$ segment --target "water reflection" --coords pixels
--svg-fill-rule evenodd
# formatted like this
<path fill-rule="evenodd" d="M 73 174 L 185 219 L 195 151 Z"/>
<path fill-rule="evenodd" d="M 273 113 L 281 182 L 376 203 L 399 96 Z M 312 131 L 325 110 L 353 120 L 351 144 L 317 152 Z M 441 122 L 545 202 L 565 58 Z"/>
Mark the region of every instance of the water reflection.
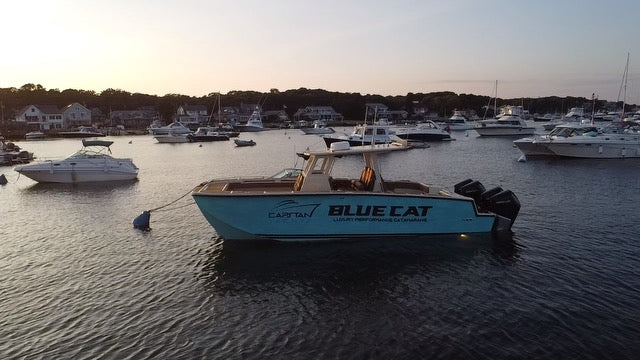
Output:
<path fill-rule="evenodd" d="M 26 193 L 32 193 L 36 194 L 45 193 L 74 193 L 91 195 L 93 193 L 99 193 L 110 192 L 116 190 L 128 190 L 134 188 L 137 184 L 139 180 L 136 179 L 132 180 L 115 181 L 101 182 L 94 182 L 70 184 L 62 183 L 36 183 L 20 190 Z"/>
<path fill-rule="evenodd" d="M 309 285 L 330 283 L 343 284 L 355 281 L 365 283 L 379 283 L 400 276 L 406 276 L 413 273 L 427 273 L 441 267 L 464 267 L 466 263 L 476 258 L 485 259 L 492 262 L 512 264 L 518 259 L 519 248 L 511 236 L 495 237 L 491 235 L 468 235 L 460 236 L 450 235 L 391 239 L 378 239 L 335 242 L 288 243 L 278 242 L 227 242 L 218 238 L 206 252 L 206 258 L 198 277 L 210 287 L 217 290 L 239 290 L 246 287 L 271 287 L 279 284 L 295 282 Z"/>

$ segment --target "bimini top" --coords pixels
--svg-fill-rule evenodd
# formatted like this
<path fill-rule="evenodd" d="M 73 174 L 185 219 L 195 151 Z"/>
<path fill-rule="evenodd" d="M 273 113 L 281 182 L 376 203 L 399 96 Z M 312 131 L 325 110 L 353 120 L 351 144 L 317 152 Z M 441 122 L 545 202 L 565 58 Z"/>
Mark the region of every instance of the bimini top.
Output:
<path fill-rule="evenodd" d="M 82 139 L 82 143 L 84 147 L 93 146 L 99 146 L 108 147 L 112 145 L 113 143 L 113 141 L 101 140 L 90 140 Z"/>

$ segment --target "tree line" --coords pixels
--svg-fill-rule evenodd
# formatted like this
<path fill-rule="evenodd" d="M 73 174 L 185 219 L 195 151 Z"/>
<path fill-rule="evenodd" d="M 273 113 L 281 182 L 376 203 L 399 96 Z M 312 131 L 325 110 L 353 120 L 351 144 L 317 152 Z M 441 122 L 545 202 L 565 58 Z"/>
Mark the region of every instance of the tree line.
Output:
<path fill-rule="evenodd" d="M 61 108 L 76 101 L 89 109 L 98 108 L 106 115 L 112 110 L 136 110 L 142 107 L 154 106 L 163 120 L 171 120 L 180 105 L 204 105 L 211 111 L 217 111 L 218 97 L 222 106 L 237 106 L 241 104 L 252 104 L 263 103 L 263 110 L 284 110 L 291 119 L 296 110 L 308 106 L 331 106 L 348 120 L 360 120 L 364 118 L 365 103 L 383 103 L 391 110 L 406 110 L 410 117 L 416 107 L 426 108 L 442 117 L 449 117 L 455 109 L 464 110 L 474 110 L 482 118 L 488 105 L 492 108 L 495 100 L 490 97 L 470 94 L 458 94 L 449 91 L 425 93 L 408 93 L 404 95 L 386 96 L 370 94 L 334 92 L 321 89 L 312 89 L 302 88 L 283 91 L 272 89 L 267 93 L 252 91 L 230 91 L 226 94 L 210 93 L 204 96 L 198 97 L 172 93 L 161 96 L 128 92 L 124 90 L 110 88 L 100 92 L 89 90 L 67 89 L 46 89 L 42 85 L 29 83 L 17 88 L 0 88 L 0 100 L 4 120 L 13 119 L 18 111 L 29 105 L 55 105 Z M 571 107 L 584 107 L 586 111 L 591 111 L 592 103 L 591 99 L 580 97 L 566 97 L 550 96 L 538 98 L 527 98 L 495 99 L 497 106 L 506 105 L 521 105 L 531 113 L 545 113 L 566 112 Z M 605 100 L 596 100 L 595 110 L 604 109 L 607 104 Z"/>

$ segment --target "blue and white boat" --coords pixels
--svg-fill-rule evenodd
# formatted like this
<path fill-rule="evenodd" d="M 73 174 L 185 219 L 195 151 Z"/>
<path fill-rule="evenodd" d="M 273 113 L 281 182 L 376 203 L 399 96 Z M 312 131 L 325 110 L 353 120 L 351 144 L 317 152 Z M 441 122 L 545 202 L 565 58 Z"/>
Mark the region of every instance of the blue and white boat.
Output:
<path fill-rule="evenodd" d="M 418 235 L 480 233 L 509 231 L 519 211 L 520 203 L 512 192 L 496 188 L 486 191 L 479 182 L 468 179 L 456 185 L 453 193 L 443 188 L 412 181 L 383 179 L 377 156 L 397 151 L 406 150 L 406 146 L 387 144 L 350 147 L 347 142 L 332 144 L 328 150 L 300 153 L 306 160 L 301 173 L 295 178 L 278 178 L 270 177 L 243 179 L 224 179 L 207 181 L 195 187 L 192 196 L 204 216 L 222 238 L 229 240 L 266 240 L 301 241 L 414 236 Z M 364 166 L 359 177 L 338 177 L 332 173 L 336 160 L 359 155 L 364 159 Z"/>

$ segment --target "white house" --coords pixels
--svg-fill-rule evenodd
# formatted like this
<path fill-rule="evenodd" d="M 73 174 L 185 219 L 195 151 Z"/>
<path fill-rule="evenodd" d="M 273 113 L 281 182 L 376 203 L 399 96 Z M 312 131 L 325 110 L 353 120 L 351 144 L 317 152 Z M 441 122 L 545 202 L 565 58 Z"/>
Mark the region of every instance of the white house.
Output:
<path fill-rule="evenodd" d="M 21 122 L 26 122 L 29 127 L 40 130 L 62 129 L 64 124 L 62 111 L 53 105 L 29 105 L 19 111 L 16 117 L 16 121 Z"/>
<path fill-rule="evenodd" d="M 67 128 L 71 127 L 86 126 L 91 126 L 92 119 L 92 115 L 90 110 L 84 106 L 78 103 L 73 103 L 62 108 L 63 127 Z"/>
<path fill-rule="evenodd" d="M 386 105 L 379 103 L 366 103 L 365 106 L 366 107 L 367 121 L 376 121 L 379 119 L 385 119 L 391 121 L 396 121 L 403 120 L 407 119 L 408 115 L 407 111 L 403 110 L 390 110 Z"/>
<path fill-rule="evenodd" d="M 329 106 L 307 106 L 307 107 L 298 109 L 294 115 L 294 120 L 299 122 L 300 121 L 321 121 L 327 123 L 332 123 L 344 120 L 343 119 L 343 115 L 335 111 L 333 107 Z"/>
<path fill-rule="evenodd" d="M 203 105 L 181 105 L 177 110 L 176 120 L 182 123 L 187 126 L 191 124 L 196 125 L 206 124 L 210 122 L 210 116 L 208 113 L 207 108 Z"/>

